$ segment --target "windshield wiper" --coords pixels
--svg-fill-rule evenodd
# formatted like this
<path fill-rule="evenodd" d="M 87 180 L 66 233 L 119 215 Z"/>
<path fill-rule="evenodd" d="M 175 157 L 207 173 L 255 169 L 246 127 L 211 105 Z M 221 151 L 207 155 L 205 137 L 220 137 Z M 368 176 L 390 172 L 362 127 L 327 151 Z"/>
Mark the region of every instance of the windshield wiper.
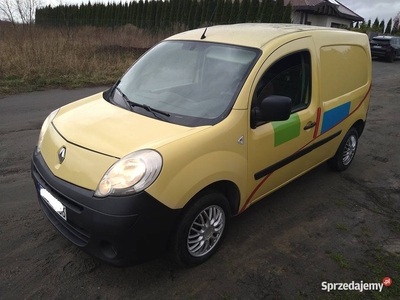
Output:
<path fill-rule="evenodd" d="M 122 97 L 125 102 L 127 107 L 132 111 L 132 108 L 130 104 L 129 105 L 130 100 L 129 99 L 120 89 L 121 88 L 115 87 L 116 91 L 117 89 L 118 91 L 122 96 Z"/>
<path fill-rule="evenodd" d="M 167 121 L 166 119 L 160 116 L 160 114 L 165 116 L 170 117 L 170 114 L 167 112 L 160 110 L 152 108 L 149 106 L 145 104 L 141 104 L 127 100 L 128 104 L 133 108 L 135 106 L 136 106 L 140 107 L 153 114 L 156 118 L 161 120 L 163 121 Z"/>
<path fill-rule="evenodd" d="M 145 104 L 142 104 L 131 101 L 117 86 L 116 88 L 122 96 L 125 101 L 131 110 L 132 112 L 132 108 L 136 106 L 142 108 L 151 113 L 157 118 L 165 121 L 165 119 L 156 114 L 160 114 L 168 117 L 170 117 L 170 114 L 167 112 L 153 108 Z"/>

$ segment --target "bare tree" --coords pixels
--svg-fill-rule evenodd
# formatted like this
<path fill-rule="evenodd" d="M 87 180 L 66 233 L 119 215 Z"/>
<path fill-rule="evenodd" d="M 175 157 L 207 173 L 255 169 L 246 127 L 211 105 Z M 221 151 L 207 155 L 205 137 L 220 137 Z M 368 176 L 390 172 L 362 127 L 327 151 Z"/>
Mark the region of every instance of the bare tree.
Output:
<path fill-rule="evenodd" d="M 0 0 L 0 19 L 10 22 L 13 24 L 19 23 L 26 24 L 33 24 L 34 22 L 36 8 L 41 5 L 41 0 Z"/>
<path fill-rule="evenodd" d="M 15 14 L 15 9 L 14 5 L 13 0 L 1 0 L 0 3 L 0 20 L 4 20 L 13 23 L 11 24 L 15 24 L 14 16 Z"/>
<path fill-rule="evenodd" d="M 36 8 L 40 5 L 39 0 L 15 0 L 17 7 L 19 16 L 21 19 L 22 23 L 26 24 L 30 24 L 34 23 L 35 13 Z"/>

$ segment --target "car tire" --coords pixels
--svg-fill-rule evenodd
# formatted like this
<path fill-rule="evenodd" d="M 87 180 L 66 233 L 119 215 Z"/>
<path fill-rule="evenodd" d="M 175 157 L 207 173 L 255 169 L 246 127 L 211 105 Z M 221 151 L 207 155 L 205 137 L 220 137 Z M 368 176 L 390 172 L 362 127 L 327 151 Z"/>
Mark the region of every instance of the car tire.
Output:
<path fill-rule="evenodd" d="M 353 126 L 347 133 L 341 143 L 336 153 L 332 158 L 328 160 L 328 164 L 331 169 L 337 171 L 344 171 L 349 167 L 353 160 L 357 149 L 358 143 L 358 132 Z"/>
<path fill-rule="evenodd" d="M 392 63 L 393 62 L 394 62 L 396 55 L 395 51 L 392 51 L 389 56 L 388 59 L 388 61 Z"/>
<path fill-rule="evenodd" d="M 211 190 L 200 193 L 195 197 L 188 206 L 184 208 L 172 234 L 169 244 L 169 250 L 170 258 L 182 266 L 193 266 L 201 264 L 210 258 L 217 250 L 221 244 L 226 233 L 229 222 L 231 216 L 229 203 L 225 196 L 217 191 Z"/>

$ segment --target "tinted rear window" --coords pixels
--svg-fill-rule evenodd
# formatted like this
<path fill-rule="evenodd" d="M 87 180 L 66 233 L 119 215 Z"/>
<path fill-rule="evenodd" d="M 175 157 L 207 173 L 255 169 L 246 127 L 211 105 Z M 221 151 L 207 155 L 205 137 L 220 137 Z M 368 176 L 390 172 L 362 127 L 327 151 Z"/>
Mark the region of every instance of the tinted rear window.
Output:
<path fill-rule="evenodd" d="M 382 45 L 388 45 L 390 44 L 390 40 L 388 39 L 373 39 L 372 42 L 373 44 Z"/>

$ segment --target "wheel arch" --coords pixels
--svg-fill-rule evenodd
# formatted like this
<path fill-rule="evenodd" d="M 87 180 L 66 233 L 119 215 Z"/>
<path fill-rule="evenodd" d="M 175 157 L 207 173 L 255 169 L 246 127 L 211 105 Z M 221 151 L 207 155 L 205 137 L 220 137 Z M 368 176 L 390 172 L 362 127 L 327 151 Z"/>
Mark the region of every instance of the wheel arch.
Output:
<path fill-rule="evenodd" d="M 351 128 L 355 128 L 356 129 L 358 133 L 358 136 L 359 138 L 362 134 L 364 130 L 365 125 L 365 121 L 364 121 L 360 119 L 361 120 L 356 121 L 351 127 Z"/>
<path fill-rule="evenodd" d="M 232 215 L 236 215 L 239 211 L 240 199 L 240 193 L 239 189 L 237 185 L 231 181 L 227 180 L 222 180 L 210 184 L 206 186 L 196 193 L 188 202 L 182 210 L 186 207 L 190 206 L 195 200 L 198 196 L 208 190 L 214 190 L 219 192 L 226 197 L 229 203 L 230 209 Z"/>

